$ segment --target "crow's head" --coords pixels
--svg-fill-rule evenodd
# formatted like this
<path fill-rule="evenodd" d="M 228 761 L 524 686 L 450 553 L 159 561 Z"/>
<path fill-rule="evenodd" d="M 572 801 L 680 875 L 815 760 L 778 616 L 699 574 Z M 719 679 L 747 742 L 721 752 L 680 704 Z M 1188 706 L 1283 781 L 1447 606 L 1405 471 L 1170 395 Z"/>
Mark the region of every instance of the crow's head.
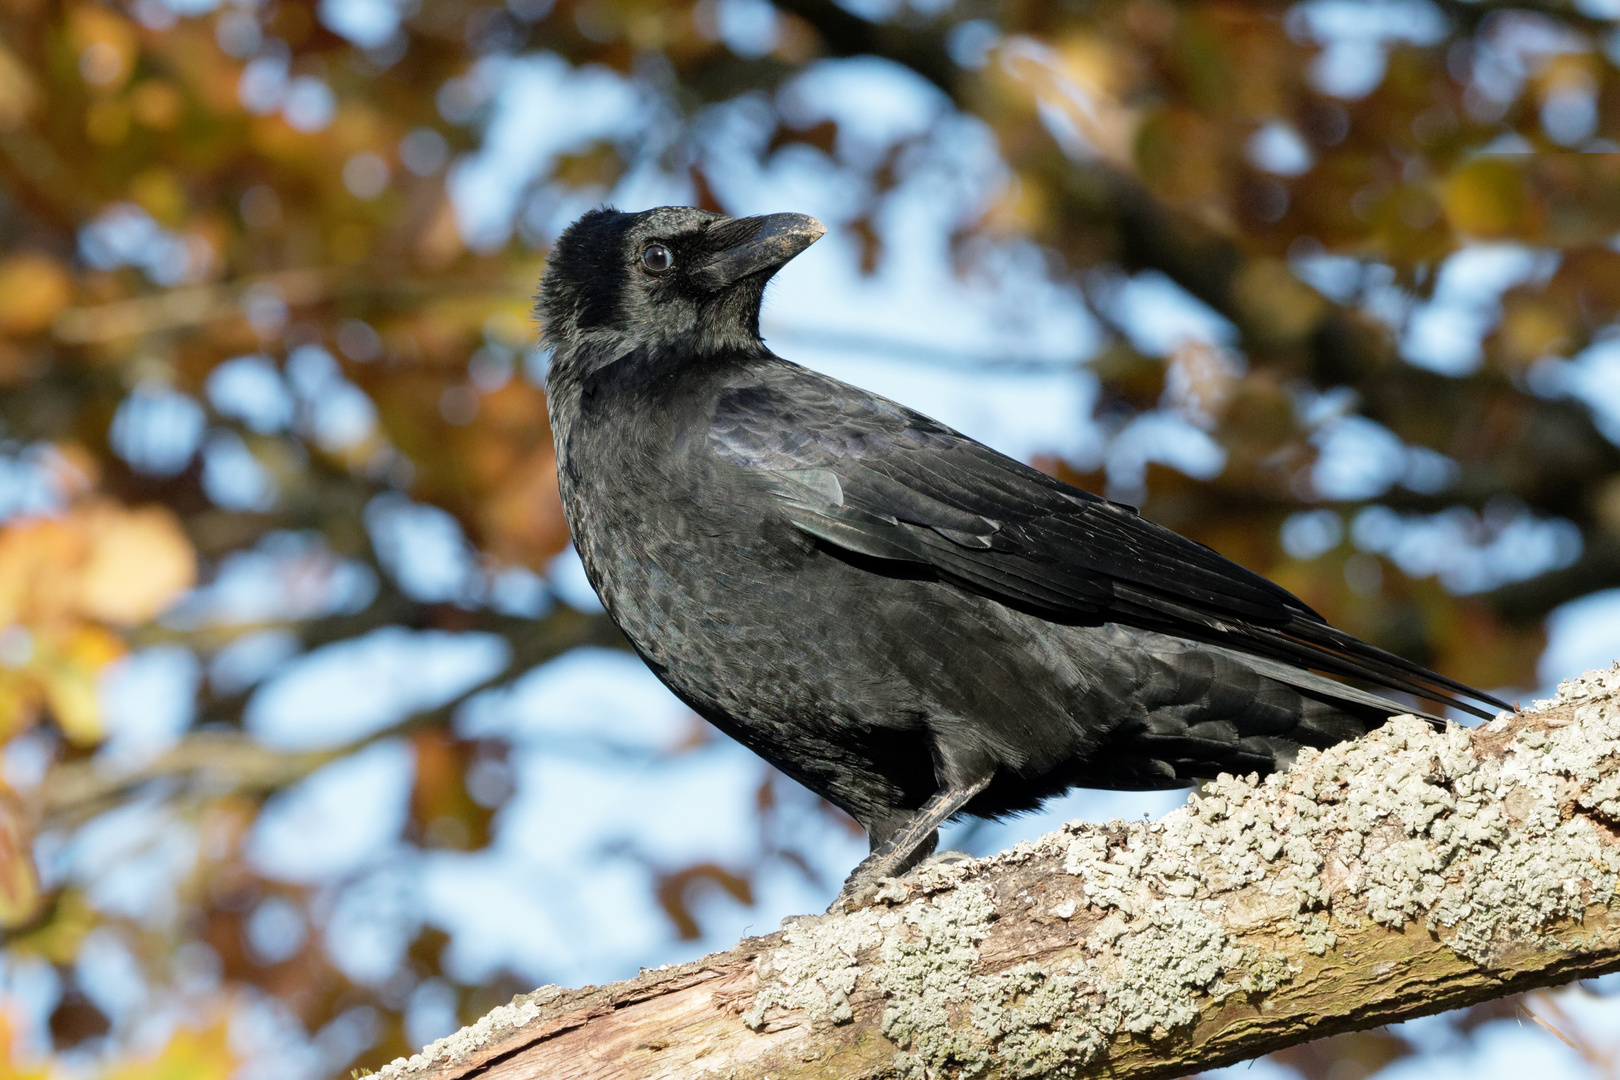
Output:
<path fill-rule="evenodd" d="M 662 207 L 635 214 L 603 209 L 589 212 L 564 231 L 552 248 L 538 301 L 546 342 L 561 360 L 581 353 L 622 355 L 627 348 L 672 346 L 700 353 L 759 346 L 758 319 L 764 287 L 775 271 L 826 232 L 815 218 L 790 213 L 735 219 L 690 207 Z"/>

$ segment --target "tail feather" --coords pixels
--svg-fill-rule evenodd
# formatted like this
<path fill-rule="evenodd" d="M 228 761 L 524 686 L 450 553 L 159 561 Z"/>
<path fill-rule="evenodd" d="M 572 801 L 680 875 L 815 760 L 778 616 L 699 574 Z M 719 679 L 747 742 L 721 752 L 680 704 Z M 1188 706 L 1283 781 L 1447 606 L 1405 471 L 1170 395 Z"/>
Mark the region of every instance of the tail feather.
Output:
<path fill-rule="evenodd" d="M 1176 639 L 1150 632 L 1137 641 L 1148 664 L 1137 672 L 1139 714 L 1115 729 L 1107 761 L 1109 770 L 1119 770 L 1128 762 L 1133 785 L 1166 786 L 1208 778 L 1223 772 L 1268 772 L 1287 767 L 1302 746 L 1324 748 L 1365 734 L 1393 715 L 1415 712 L 1408 706 L 1381 695 L 1300 668 L 1288 662 L 1226 646 Z M 1439 728 L 1446 723 L 1440 716 L 1419 711 L 1415 713 Z M 1140 783 L 1149 774 L 1165 777 L 1166 784 Z"/>
<path fill-rule="evenodd" d="M 1302 614 L 1281 627 L 1229 622 L 1166 597 L 1132 586 L 1117 589 L 1116 604 L 1132 612 L 1133 620 L 1150 627 L 1160 622 L 1165 632 L 1190 637 L 1251 659 L 1277 662 L 1273 677 L 1305 689 L 1327 693 L 1344 700 L 1372 704 L 1349 693 L 1356 688 L 1328 680 L 1308 684 L 1298 681 L 1296 675 L 1283 676 L 1284 668 L 1303 676 L 1313 671 L 1366 681 L 1391 690 L 1398 690 L 1487 719 L 1512 706 L 1496 697 L 1438 674 Z M 1188 627 L 1203 627 L 1203 634 L 1190 632 Z M 1396 711 L 1412 711 L 1396 705 Z M 1383 705 L 1394 705 L 1378 697 Z M 1472 702 L 1483 702 L 1490 710 Z M 1434 721 L 1433 714 L 1421 714 Z"/>
<path fill-rule="evenodd" d="M 1216 645 L 1203 646 L 1226 656 L 1234 662 L 1268 678 L 1334 701 L 1352 703 L 1383 712 L 1387 717 L 1410 712 L 1442 728 L 1445 723 L 1443 718 L 1427 712 L 1412 709 L 1388 698 L 1277 660 Z"/>

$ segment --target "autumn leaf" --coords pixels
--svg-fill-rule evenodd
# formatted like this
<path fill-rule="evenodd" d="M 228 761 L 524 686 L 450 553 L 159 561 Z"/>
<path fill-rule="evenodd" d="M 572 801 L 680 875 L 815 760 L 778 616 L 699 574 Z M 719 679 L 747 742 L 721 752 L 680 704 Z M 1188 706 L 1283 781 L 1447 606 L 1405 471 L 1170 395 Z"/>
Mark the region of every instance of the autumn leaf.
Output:
<path fill-rule="evenodd" d="M 222 1021 L 200 1031 L 184 1028 L 177 1031 L 166 1045 L 153 1057 L 116 1066 L 103 1074 L 103 1080 L 228 1080 L 239 1063 L 230 1046 L 228 1025 Z"/>
<path fill-rule="evenodd" d="M 58 965 L 71 964 L 88 936 L 99 925 L 100 916 L 80 889 L 66 886 L 53 893 L 49 910 L 34 927 L 8 938 L 8 948 L 19 955 L 37 957 Z M 6 1060 L 0 1055 L 0 1064 Z"/>
<path fill-rule="evenodd" d="M 35 721 L 42 698 L 42 690 L 37 679 L 20 672 L 0 670 L 0 743 L 7 741 L 14 735 L 28 727 Z"/>
<path fill-rule="evenodd" d="M 0 43 L 0 130 L 9 130 L 19 127 L 31 116 L 38 104 L 39 94 L 35 83 L 22 61 L 4 45 Z"/>
<path fill-rule="evenodd" d="M 133 71 L 138 45 L 133 25 L 108 8 L 97 4 L 83 3 L 72 8 L 69 19 L 70 40 L 75 50 L 79 71 L 87 83 L 99 90 L 110 91 L 122 86 Z"/>
<path fill-rule="evenodd" d="M 60 729 L 74 743 L 85 746 L 96 744 L 104 734 L 99 693 L 99 679 L 103 669 L 125 652 L 122 641 L 107 631 L 98 627 L 82 625 L 43 641 L 37 651 L 37 659 L 31 667 L 43 687 L 45 700 Z"/>
<path fill-rule="evenodd" d="M 196 555 L 177 517 L 165 507 L 151 506 L 129 511 L 102 502 L 87 513 L 84 525 L 91 540 L 88 558 L 80 571 L 78 587 L 79 608 L 85 615 L 110 623 L 131 626 L 148 621 L 160 613 L 196 581 Z"/>
<path fill-rule="evenodd" d="M 26 925 L 36 917 L 41 903 L 40 881 L 32 858 L 32 838 L 26 825 L 23 808 L 13 796 L 0 794 L 0 929 L 10 930 Z"/>
<path fill-rule="evenodd" d="M 1482 238 L 1493 238 L 1522 235 L 1533 227 L 1535 216 L 1534 201 L 1521 170 L 1512 163 L 1501 158 L 1481 157 L 1469 162 L 1458 169 L 1448 178 L 1443 189 L 1442 202 L 1447 218 L 1460 233 Z"/>
<path fill-rule="evenodd" d="M 0 529 L 0 624 L 60 622 L 75 615 L 78 569 L 87 555 L 88 543 L 83 531 L 67 520 L 47 518 L 19 520 Z"/>
<path fill-rule="evenodd" d="M 46 328 L 71 299 L 73 287 L 70 275 L 56 260 L 41 252 L 21 251 L 0 261 L 0 334 L 19 336 L 37 332 Z M 0 57 L 0 84 L 4 81 L 3 57 Z"/>
<path fill-rule="evenodd" d="M 174 512 L 158 505 L 129 510 L 103 499 L 90 499 L 58 518 L 25 519 L 0 529 L 0 623 L 56 623 L 85 617 L 116 625 L 132 626 L 154 618 L 196 581 L 196 555 Z"/>

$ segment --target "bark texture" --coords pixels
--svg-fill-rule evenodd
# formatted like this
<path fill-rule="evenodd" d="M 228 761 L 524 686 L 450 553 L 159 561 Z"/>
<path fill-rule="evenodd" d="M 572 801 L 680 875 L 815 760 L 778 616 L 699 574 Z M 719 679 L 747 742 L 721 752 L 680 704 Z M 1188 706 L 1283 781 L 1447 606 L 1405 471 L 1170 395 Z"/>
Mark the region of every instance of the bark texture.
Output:
<path fill-rule="evenodd" d="M 782 930 L 701 960 L 604 987 L 538 989 L 380 1074 L 383 1080 L 638 1078 L 1107 1077 L 1175 1077 L 1325 1036 L 1620 969 L 1620 666 L 1564 684 L 1556 698 L 1478 728 L 1435 732 L 1413 717 L 1397 717 L 1368 737 L 1323 753 L 1306 751 L 1290 772 L 1264 779 L 1224 777 L 1160 822 L 1077 823 L 987 860 L 933 868 L 891 885 L 877 906 L 853 914 L 789 919 Z"/>

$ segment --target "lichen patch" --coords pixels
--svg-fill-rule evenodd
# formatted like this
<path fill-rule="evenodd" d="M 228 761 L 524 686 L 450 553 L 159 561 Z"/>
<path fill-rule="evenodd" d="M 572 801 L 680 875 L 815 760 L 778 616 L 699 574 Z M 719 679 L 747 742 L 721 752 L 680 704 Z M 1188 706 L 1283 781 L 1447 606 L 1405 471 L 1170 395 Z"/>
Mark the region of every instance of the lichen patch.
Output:
<path fill-rule="evenodd" d="M 893 921 L 897 917 L 881 908 L 871 908 L 846 915 L 809 917 L 790 921 L 784 928 L 784 943 L 761 959 L 759 971 L 761 986 L 750 1009 L 741 1018 L 752 1031 L 765 1030 L 769 1008 L 801 1010 L 812 1020 L 827 1020 L 835 1024 L 847 1023 L 853 1015 L 849 999 L 860 973 L 859 954 L 877 945 L 884 938 L 880 921 Z"/>
<path fill-rule="evenodd" d="M 561 989 L 555 986 L 545 986 L 495 1008 L 474 1023 L 430 1044 L 411 1058 L 397 1058 L 377 1072 L 374 1080 L 403 1080 L 467 1061 L 482 1049 L 506 1037 L 540 1015 L 542 1006 L 561 995 Z"/>
<path fill-rule="evenodd" d="M 1611 759 L 1620 751 L 1620 669 L 1566 688 L 1549 715 L 1511 726 L 1495 720 L 1481 741 L 1462 727 L 1436 731 L 1414 716 L 1397 717 L 1367 737 L 1323 752 L 1305 750 L 1290 772 L 1265 778 L 1224 776 L 1206 785 L 1198 798 L 1157 822 L 1078 823 L 994 859 L 937 869 L 895 885 L 883 895 L 895 908 L 798 923 L 762 970 L 762 989 L 746 1021 L 757 1030 L 773 1005 L 799 1009 L 836 1024 L 851 1018 L 850 997 L 863 976 L 884 998 L 880 1030 L 899 1048 L 893 1065 L 902 1076 L 975 1075 L 994 1065 L 1008 1076 L 1064 1075 L 1091 1062 L 1121 1033 L 1157 1037 L 1189 1029 L 1207 1005 L 1237 993 L 1264 997 L 1290 981 L 1302 970 L 1275 948 L 1250 949 L 1239 938 L 1253 930 L 1278 941 L 1297 934 L 1303 953 L 1321 956 L 1364 927 L 1422 925 L 1471 962 L 1490 967 L 1515 948 L 1540 948 L 1553 924 L 1615 899 L 1619 866 L 1612 830 L 1592 815 L 1620 824 L 1620 778 Z M 981 953 L 998 914 L 1026 914 L 1038 901 L 1027 888 L 1002 896 L 986 885 L 994 868 L 1037 866 L 1049 858 L 1077 880 L 1078 890 L 1048 892 L 1046 914 L 1076 928 L 1081 940 L 1060 965 L 1022 963 L 1000 972 L 987 970 Z"/>
<path fill-rule="evenodd" d="M 1287 774 L 1217 778 L 1186 806 L 1155 822 L 1076 823 L 990 860 L 932 865 L 883 889 L 879 906 L 850 914 L 793 920 L 757 960 L 758 991 L 742 1019 L 756 1033 L 808 1026 L 807 1037 L 871 1051 L 875 1044 L 894 1074 L 912 1080 L 942 1076 L 1059 1077 L 1077 1075 L 1136 1039 L 1189 1038 L 1201 1022 L 1222 1018 L 1209 1032 L 1216 1040 L 1245 1009 L 1282 1005 L 1291 983 L 1346 969 L 1344 958 L 1313 961 L 1341 948 L 1347 957 L 1374 953 L 1386 929 L 1428 931 L 1405 939 L 1449 948 L 1448 964 L 1498 972 L 1536 951 L 1538 964 L 1581 946 L 1576 936 L 1554 933 L 1599 905 L 1616 905 L 1620 868 L 1620 666 L 1567 684 L 1535 714 L 1502 715 L 1476 731 L 1435 729 L 1413 716 L 1398 717 L 1362 739 L 1324 751 L 1304 750 Z M 527 996 L 384 1072 L 398 1080 L 468 1058 L 540 1015 L 554 988 Z"/>

